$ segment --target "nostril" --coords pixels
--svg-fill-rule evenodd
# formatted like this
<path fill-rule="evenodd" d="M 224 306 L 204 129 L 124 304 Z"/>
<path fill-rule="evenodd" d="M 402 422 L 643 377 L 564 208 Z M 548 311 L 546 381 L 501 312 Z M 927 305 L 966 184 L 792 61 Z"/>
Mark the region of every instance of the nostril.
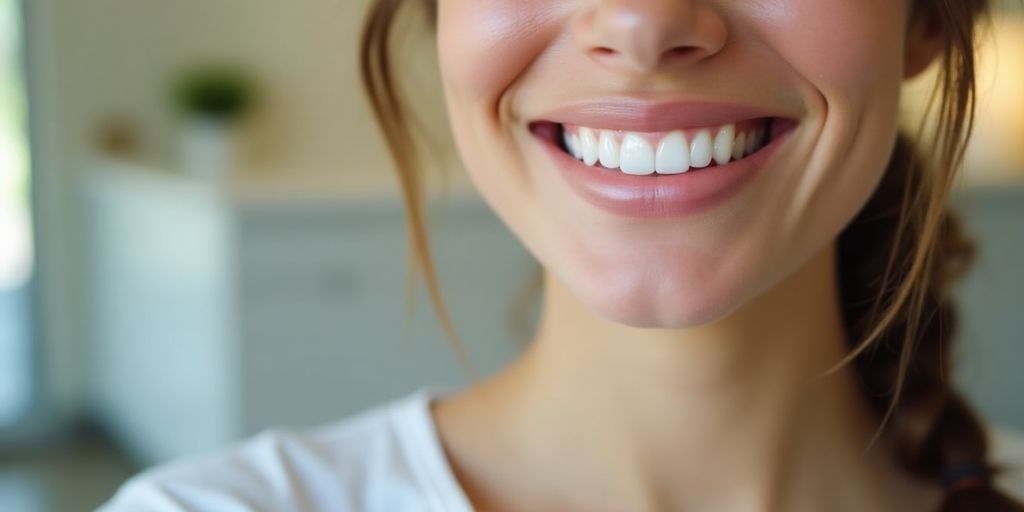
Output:
<path fill-rule="evenodd" d="M 692 46 L 676 46 L 678 47 L 671 48 L 665 52 L 665 55 L 670 58 L 688 57 L 696 52 L 700 52 L 699 48 Z"/>
<path fill-rule="evenodd" d="M 700 47 L 689 45 L 680 45 L 665 49 L 659 54 L 647 54 L 640 51 L 625 52 L 606 46 L 595 46 L 589 49 L 590 58 L 606 63 L 628 62 L 637 67 L 645 69 L 653 68 L 661 64 L 674 64 L 698 60 L 704 52 Z"/>

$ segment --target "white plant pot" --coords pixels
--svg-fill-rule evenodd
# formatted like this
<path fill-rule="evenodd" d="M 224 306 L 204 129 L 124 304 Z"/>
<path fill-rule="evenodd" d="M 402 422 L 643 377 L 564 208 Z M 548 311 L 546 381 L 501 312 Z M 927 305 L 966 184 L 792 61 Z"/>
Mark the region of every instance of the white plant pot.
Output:
<path fill-rule="evenodd" d="M 193 118 L 185 123 L 182 133 L 181 146 L 182 164 L 186 173 L 199 178 L 213 180 L 223 180 L 230 176 L 235 170 L 237 162 L 237 134 L 232 125 L 223 121 L 207 118 Z"/>

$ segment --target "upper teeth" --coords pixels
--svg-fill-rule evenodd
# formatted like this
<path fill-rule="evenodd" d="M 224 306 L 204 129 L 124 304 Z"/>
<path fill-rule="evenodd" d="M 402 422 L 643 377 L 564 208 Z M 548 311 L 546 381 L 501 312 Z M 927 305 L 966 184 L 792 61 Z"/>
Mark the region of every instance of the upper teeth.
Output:
<path fill-rule="evenodd" d="M 598 163 L 605 168 L 618 169 L 627 174 L 638 175 L 683 173 L 693 168 L 708 167 L 712 162 L 723 165 L 733 160 L 738 160 L 760 149 L 765 143 L 766 128 L 764 122 L 754 123 L 747 122 L 738 127 L 735 123 L 719 127 L 684 131 L 678 130 L 660 134 L 592 129 L 594 128 L 565 125 L 563 134 L 565 147 L 569 153 L 586 164 L 593 166 Z"/>

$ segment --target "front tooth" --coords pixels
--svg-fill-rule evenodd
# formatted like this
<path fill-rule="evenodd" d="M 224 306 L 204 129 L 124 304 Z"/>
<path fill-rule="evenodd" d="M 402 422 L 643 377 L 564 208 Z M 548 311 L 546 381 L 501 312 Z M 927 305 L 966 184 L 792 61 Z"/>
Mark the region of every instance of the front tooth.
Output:
<path fill-rule="evenodd" d="M 593 130 L 584 127 L 580 129 L 579 135 L 582 157 L 585 164 L 592 166 L 598 161 L 598 142 Z"/>
<path fill-rule="evenodd" d="M 690 163 L 691 167 L 700 168 L 706 167 L 711 163 L 713 153 L 712 142 L 710 131 L 705 129 L 698 132 L 691 144 L 691 148 Z"/>
<path fill-rule="evenodd" d="M 576 159 L 581 160 L 582 158 L 582 151 L 580 146 L 580 142 L 579 138 L 577 134 L 572 134 L 570 137 L 570 148 L 571 152 Z"/>
<path fill-rule="evenodd" d="M 677 174 L 685 172 L 689 170 L 689 149 L 683 132 L 679 131 L 673 131 L 660 141 L 657 148 L 655 156 L 655 172 L 662 174 Z"/>
<path fill-rule="evenodd" d="M 716 163 L 720 165 L 724 165 L 728 163 L 732 157 L 736 128 L 734 124 L 728 124 L 719 129 L 714 141 L 713 157 Z"/>
<path fill-rule="evenodd" d="M 743 158 L 746 146 L 746 134 L 741 133 L 736 137 L 732 153 L 733 160 L 739 160 Z"/>
<path fill-rule="evenodd" d="M 653 173 L 655 169 L 655 158 L 654 151 L 646 140 L 641 136 L 634 134 L 626 134 L 622 143 L 620 155 L 620 165 L 621 171 L 627 174 L 638 175 L 648 175 Z"/>
<path fill-rule="evenodd" d="M 599 159 L 602 166 L 611 169 L 619 168 L 620 162 L 620 152 L 619 145 L 612 131 L 602 130 L 598 146 Z"/>

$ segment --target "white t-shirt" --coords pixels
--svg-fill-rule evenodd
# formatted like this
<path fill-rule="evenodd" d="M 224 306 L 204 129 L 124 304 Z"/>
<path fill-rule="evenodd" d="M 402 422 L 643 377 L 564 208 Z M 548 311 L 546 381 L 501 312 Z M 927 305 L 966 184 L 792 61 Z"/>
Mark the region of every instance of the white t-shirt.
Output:
<path fill-rule="evenodd" d="M 217 455 L 177 462 L 149 470 L 129 480 L 99 512 L 287 512 L 312 511 L 337 512 L 473 512 L 469 501 L 461 489 L 443 452 L 428 403 L 441 394 L 435 389 L 423 388 L 408 396 L 376 407 L 326 427 L 307 432 L 268 431 Z M 993 462 L 1012 467 L 997 480 L 997 486 L 1024 502 L 1024 436 L 994 429 L 991 433 Z"/>
<path fill-rule="evenodd" d="M 428 403 L 441 394 L 436 390 L 424 388 L 404 398 L 375 407 L 333 425 L 304 433 L 270 430 L 220 454 L 176 462 L 147 471 L 129 480 L 110 502 L 100 508 L 99 512 L 313 512 L 473 512 L 470 503 L 459 486 L 444 455 Z"/>

